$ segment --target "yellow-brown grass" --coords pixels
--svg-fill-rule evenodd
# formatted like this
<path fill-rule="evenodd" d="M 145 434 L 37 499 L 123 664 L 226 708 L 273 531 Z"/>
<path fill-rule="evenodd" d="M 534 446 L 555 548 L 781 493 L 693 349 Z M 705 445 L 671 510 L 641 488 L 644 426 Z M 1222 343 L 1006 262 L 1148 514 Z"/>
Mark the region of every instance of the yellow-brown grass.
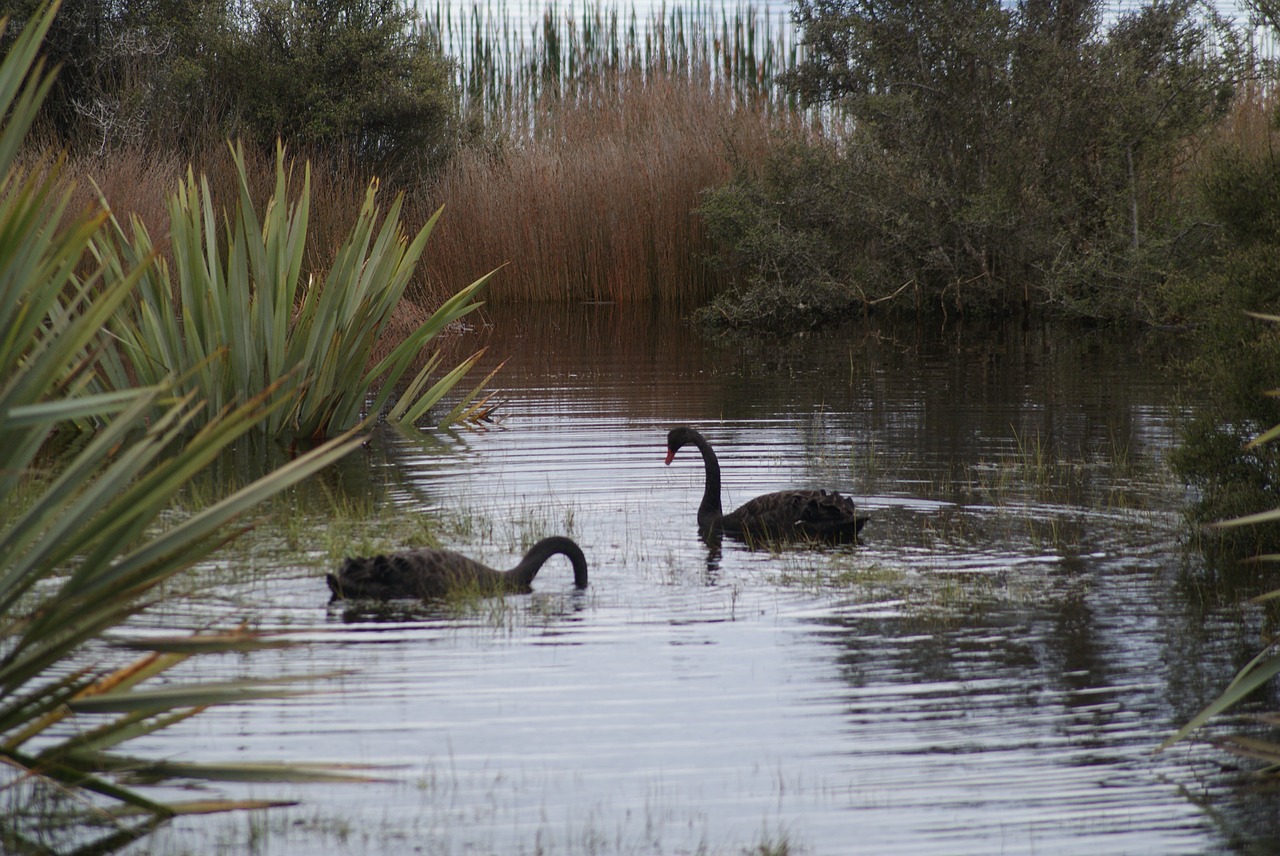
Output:
<path fill-rule="evenodd" d="M 128 231 L 133 216 L 142 221 L 161 253 L 166 249 L 169 224 L 166 201 L 185 179 L 188 167 L 208 180 L 215 202 L 218 235 L 222 236 L 223 218 L 233 212 L 238 200 L 238 182 L 228 146 L 222 145 L 189 155 L 129 147 L 106 154 L 91 154 L 70 158 L 63 169 L 64 180 L 73 187 L 71 210 L 97 204 L 99 189 L 115 216 Z M 347 237 L 356 220 L 369 179 L 352 166 L 334 162 L 333 158 L 313 159 L 310 214 L 308 222 L 307 269 L 322 273 L 330 264 L 338 246 Z M 274 188 L 275 172 L 274 153 L 246 148 L 246 169 L 251 193 L 260 215 Z M 292 156 L 294 172 L 292 187 L 295 194 L 301 189 L 306 154 Z M 45 156 L 34 146 L 28 157 L 33 165 Z M 384 197 L 381 208 L 385 211 L 391 200 Z"/>
<path fill-rule="evenodd" d="M 1274 157 L 1280 149 L 1280 130 L 1276 125 L 1277 98 L 1273 87 L 1265 87 L 1250 83 L 1242 86 L 1228 114 L 1214 126 L 1211 139 L 1215 144 L 1228 146 L 1233 150 L 1250 157 Z"/>
<path fill-rule="evenodd" d="M 729 91 L 685 75 L 648 77 L 637 74 L 600 82 L 573 100 L 547 104 L 533 131 L 521 134 L 496 153 L 468 149 L 458 156 L 425 196 L 427 208 L 445 204 L 445 212 L 427 251 L 425 288 L 440 295 L 498 266 L 505 265 L 486 297 L 498 302 L 575 300 L 699 302 L 716 289 L 716 276 L 704 262 L 708 251 L 704 227 L 694 212 L 703 191 L 724 181 L 731 172 L 731 155 L 749 161 L 760 155 L 778 119 L 764 108 L 744 108 Z"/>
<path fill-rule="evenodd" d="M 1248 81 L 1239 88 L 1227 112 L 1203 133 L 1185 140 L 1184 156 L 1177 161 L 1174 172 L 1175 192 L 1192 196 L 1201 190 L 1205 175 L 1213 171 L 1215 162 L 1225 155 L 1251 162 L 1260 162 L 1280 157 L 1280 128 L 1276 127 L 1277 99 L 1273 87 Z"/>
<path fill-rule="evenodd" d="M 484 273 L 505 265 L 485 298 L 497 302 L 580 300 L 700 302 L 718 288 L 717 276 L 704 261 L 710 251 L 702 223 L 694 211 L 704 191 L 728 179 L 734 164 L 758 161 L 771 138 L 791 120 L 766 104 L 745 105 L 739 95 L 688 73 L 642 77 L 638 73 L 581 87 L 574 98 L 548 103 L 531 130 L 510 132 L 502 146 L 463 149 L 430 185 L 411 189 L 402 222 L 411 233 L 441 204 L 446 207 L 409 294 L 408 314 L 417 317 Z M 165 200 L 181 182 L 189 163 L 210 182 L 221 215 L 234 207 L 236 181 L 225 145 L 187 156 L 134 149 L 72 159 L 64 175 L 77 184 L 78 205 L 96 200 L 95 182 L 122 223 L 137 214 L 161 248 L 168 230 Z M 369 179 L 356 168 L 314 157 L 307 261 L 309 269 L 323 273 L 356 217 Z M 269 152 L 248 152 L 251 191 L 260 206 L 272 189 L 274 155 Z M 303 154 L 296 154 L 294 189 L 299 188 Z M 392 188 L 383 189 L 382 208 L 390 205 Z"/>

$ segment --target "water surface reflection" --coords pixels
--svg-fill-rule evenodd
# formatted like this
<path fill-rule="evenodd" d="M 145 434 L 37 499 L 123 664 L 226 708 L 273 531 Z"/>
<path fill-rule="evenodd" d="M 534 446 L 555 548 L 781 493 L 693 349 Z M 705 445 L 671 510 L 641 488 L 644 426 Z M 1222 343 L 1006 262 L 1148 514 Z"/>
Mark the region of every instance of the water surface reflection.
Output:
<path fill-rule="evenodd" d="M 394 765 L 395 783 L 291 788 L 305 806 L 258 831 L 261 852 L 512 853 L 732 853 L 786 840 L 794 853 L 1207 852 L 1227 847 L 1238 804 L 1215 751 L 1191 744 L 1153 757 L 1153 745 L 1217 691 L 1222 674 L 1256 647 L 1256 617 L 1234 606 L 1187 599 L 1178 581 L 1196 570 L 1179 546 L 1182 493 L 1162 465 L 1179 417 L 1160 344 L 1107 333 L 862 327 L 785 342 L 700 340 L 674 317 L 626 307 L 578 306 L 491 316 L 467 338 L 505 364 L 501 424 L 488 430 L 417 439 L 381 432 L 328 489 L 373 492 L 386 502 L 370 519 L 427 515 L 443 541 L 497 567 L 513 566 L 526 544 L 546 534 L 572 534 L 592 562 L 590 589 L 575 593 L 567 567 L 547 566 L 534 592 L 461 613 L 403 604 L 384 611 L 326 604 L 323 551 L 272 545 L 269 524 L 243 550 L 256 557 L 253 572 L 228 575 L 228 559 L 204 570 L 220 592 L 152 615 L 156 624 L 198 625 L 235 614 L 315 640 L 308 648 L 227 664 L 230 673 L 345 670 L 335 693 L 245 707 L 185 724 L 204 756 L 279 757 Z M 703 472 L 694 455 L 663 467 L 665 430 L 679 423 L 698 425 L 716 446 L 724 469 L 725 507 L 785 487 L 833 487 L 854 494 L 872 515 L 860 546 L 753 552 L 731 541 L 710 549 L 695 532 Z M 197 835 L 235 838 L 234 822 L 180 821 L 148 846 L 182 848 Z M 1249 838 L 1264 841 L 1273 830 L 1253 817 Z M 1212 814 L 1197 805 L 1206 794 L 1221 800 Z"/>

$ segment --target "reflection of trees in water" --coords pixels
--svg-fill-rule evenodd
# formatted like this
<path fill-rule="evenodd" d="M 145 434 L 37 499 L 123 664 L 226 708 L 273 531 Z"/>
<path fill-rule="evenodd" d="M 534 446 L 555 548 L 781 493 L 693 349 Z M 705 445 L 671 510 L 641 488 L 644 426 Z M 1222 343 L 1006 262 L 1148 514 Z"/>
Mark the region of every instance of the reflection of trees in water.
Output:
<path fill-rule="evenodd" d="M 1165 580 L 1162 601 L 1156 613 L 1164 649 L 1160 653 L 1168 667 L 1164 675 L 1165 699 L 1173 711 L 1173 724 L 1181 727 L 1224 690 L 1230 679 L 1273 637 L 1280 605 L 1274 602 L 1259 606 L 1249 602 L 1257 592 L 1277 587 L 1275 568 L 1253 563 L 1228 570 L 1227 574 L 1206 563 L 1198 551 L 1188 550 L 1180 567 Z M 1223 835 L 1239 852 L 1270 853 L 1280 849 L 1280 816 L 1275 807 L 1277 784 L 1258 779 L 1259 763 L 1241 759 L 1222 750 L 1212 750 L 1210 773 L 1187 789 L 1189 797 L 1202 805 Z M 1252 717 L 1280 709 L 1280 689 L 1275 680 L 1189 738 L 1192 743 L 1228 734 L 1251 734 L 1274 742 L 1277 728 Z M 1165 751 L 1176 756 L 1188 751 L 1185 741 Z"/>
<path fill-rule="evenodd" d="M 1176 583 L 1162 572 L 1180 549 L 1172 544 L 1166 554 L 1131 559 L 1079 557 L 1048 570 L 1038 598 L 1022 602 L 997 597 L 968 605 L 904 608 L 893 617 L 837 616 L 824 620 L 818 636 L 830 644 L 841 675 L 850 688 L 848 718 L 852 727 L 863 728 L 882 719 L 874 710 L 891 701 L 921 752 L 942 751 L 961 735 L 973 741 L 965 751 L 1001 750 L 1071 766 L 1100 765 L 1099 777 L 1137 776 L 1179 787 L 1188 800 L 1203 804 L 1226 840 L 1264 848 L 1280 840 L 1280 817 L 1274 810 L 1275 793 L 1249 774 L 1260 766 L 1203 745 L 1176 748 L 1154 758 L 1149 755 L 1159 742 L 1217 695 L 1236 670 L 1257 652 L 1260 615 L 1221 587 L 1210 597 L 1199 584 Z M 1000 733 L 963 725 L 972 714 L 1008 723 Z M 1274 687 L 1251 706 L 1255 711 L 1274 710 L 1278 702 Z M 1218 727 L 1218 733 L 1241 730 L 1240 719 Z"/>
<path fill-rule="evenodd" d="M 1164 342 L 1078 328 L 1026 328 L 1013 324 L 926 326 L 855 321 L 840 329 L 784 338 L 753 336 L 704 337 L 677 313 L 657 306 L 576 305 L 499 307 L 460 342 L 464 351 L 487 345 L 486 364 L 507 361 L 494 384 L 511 394 L 521 389 L 562 399 L 580 411 L 593 404 L 640 419 L 655 418 L 688 423 L 719 423 L 717 441 L 731 455 L 734 444 L 798 439 L 820 459 L 837 447 L 852 454 L 878 440 L 881 453 L 908 447 L 916 458 L 927 462 L 968 460 L 997 448 L 1013 452 L 1018 439 L 1042 445 L 1058 459 L 1079 460 L 1098 455 L 1122 458 L 1168 438 L 1166 411 L 1173 384 L 1159 372 L 1167 356 Z M 792 419 L 792 425 L 736 426 L 734 420 Z M 552 390 L 550 380 L 569 377 L 572 381 Z"/>

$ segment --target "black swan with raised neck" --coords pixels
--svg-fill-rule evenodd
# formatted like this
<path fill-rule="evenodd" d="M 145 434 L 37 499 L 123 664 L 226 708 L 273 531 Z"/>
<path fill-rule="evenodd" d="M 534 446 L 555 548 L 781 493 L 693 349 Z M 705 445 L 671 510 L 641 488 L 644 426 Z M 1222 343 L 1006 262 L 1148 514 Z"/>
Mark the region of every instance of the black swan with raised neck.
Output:
<path fill-rule="evenodd" d="M 446 597 L 452 592 L 477 592 L 482 594 L 530 593 L 533 579 L 547 560 L 558 554 L 566 555 L 572 564 L 576 589 L 582 589 L 588 586 L 587 564 L 583 552 L 575 542 L 567 537 L 553 536 L 536 542 L 514 568 L 504 571 L 494 569 L 454 551 L 428 548 L 363 558 L 346 558 L 337 574 L 327 574 L 326 579 L 335 599 L 372 599 L 383 600 L 405 598 L 434 599 Z"/>
<path fill-rule="evenodd" d="M 712 447 L 698 431 L 683 425 L 668 432 L 666 464 L 670 464 L 679 449 L 687 445 L 695 445 L 702 455 L 705 467 L 705 490 L 697 515 L 699 531 L 705 535 L 723 534 L 742 539 L 773 540 L 811 539 L 835 541 L 855 541 L 868 518 L 857 514 L 853 499 L 835 491 L 819 490 L 786 490 L 758 496 L 729 514 L 722 513 L 720 470 L 718 460 Z"/>

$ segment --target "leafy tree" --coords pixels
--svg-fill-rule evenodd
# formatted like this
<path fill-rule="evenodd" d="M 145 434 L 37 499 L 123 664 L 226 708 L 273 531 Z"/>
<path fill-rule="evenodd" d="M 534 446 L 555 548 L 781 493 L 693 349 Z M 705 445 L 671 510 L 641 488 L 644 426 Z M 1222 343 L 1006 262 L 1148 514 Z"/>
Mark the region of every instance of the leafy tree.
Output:
<path fill-rule="evenodd" d="M 804 103 L 841 131 L 823 142 L 822 169 L 812 173 L 784 163 L 813 157 L 795 145 L 780 150 L 766 170 L 742 169 L 732 186 L 710 197 L 704 212 L 752 287 L 747 297 L 780 286 L 793 302 L 826 302 L 829 315 L 905 292 L 920 306 L 986 310 L 1056 303 L 1083 314 L 1134 313 L 1140 289 L 1158 280 L 1161 248 L 1173 231 L 1172 180 L 1185 140 L 1209 125 L 1228 104 L 1236 57 L 1231 35 L 1217 18 L 1186 0 L 1158 1 L 1121 17 L 1104 33 L 1101 2 L 1029 0 L 1013 5 L 987 0 L 799 0 L 796 13 L 808 54 L 785 80 Z M 735 229 L 755 216 L 741 207 L 757 208 L 779 237 L 780 254 L 734 243 Z M 803 251 L 817 234 L 837 252 L 819 252 L 801 282 L 776 275 L 794 271 L 792 253 Z"/>
<path fill-rule="evenodd" d="M 433 166 L 449 155 L 458 101 L 452 85 L 452 66 L 425 28 L 415 23 L 413 9 L 399 0 L 254 0 L 232 49 L 227 74 L 248 136 L 267 146 L 279 135 L 304 147 L 334 148 L 354 153 L 359 162 L 392 172 Z"/>
<path fill-rule="evenodd" d="M 66 6 L 54 20 L 45 49 L 62 70 L 45 105 L 45 124 L 65 143 L 101 151 L 127 144 L 190 149 L 231 137 L 251 140 L 270 152 L 278 136 L 315 156 L 322 152 L 384 174 L 406 175 L 439 164 L 453 149 L 458 101 L 449 60 L 419 21 L 414 7 L 403 0 L 79 0 Z M 0 14 L 9 14 L 19 26 L 31 16 L 39 0 L 0 0 Z"/>
<path fill-rule="evenodd" d="M 1280 399 L 1270 392 L 1275 384 L 1275 367 L 1280 364 L 1280 328 L 1252 313 L 1275 313 L 1280 304 L 1280 162 L 1268 146 L 1255 153 L 1230 144 L 1214 149 L 1201 173 L 1200 190 L 1212 229 L 1209 239 L 1198 241 L 1195 261 L 1167 284 L 1162 294 L 1169 319 L 1191 324 L 1191 351 L 1181 368 L 1191 386 L 1201 392 L 1195 417 L 1189 422 L 1171 459 L 1176 471 L 1198 490 L 1190 515 L 1198 523 L 1250 514 L 1280 505 L 1280 444 L 1251 442 L 1280 420 Z M 1222 530 L 1218 540 L 1232 554 L 1280 549 L 1280 525 L 1270 524 Z"/>
<path fill-rule="evenodd" d="M 211 131 L 221 135 L 229 132 L 226 93 L 216 74 L 232 12 L 228 0 L 78 0 L 62 7 L 54 20 L 44 46 L 45 55 L 61 70 L 43 110 L 44 125 L 62 140 L 101 150 L 125 144 L 188 144 Z M 40 6 L 39 0 L 0 0 L 0 12 L 16 22 L 8 37 L 23 26 Z"/>

